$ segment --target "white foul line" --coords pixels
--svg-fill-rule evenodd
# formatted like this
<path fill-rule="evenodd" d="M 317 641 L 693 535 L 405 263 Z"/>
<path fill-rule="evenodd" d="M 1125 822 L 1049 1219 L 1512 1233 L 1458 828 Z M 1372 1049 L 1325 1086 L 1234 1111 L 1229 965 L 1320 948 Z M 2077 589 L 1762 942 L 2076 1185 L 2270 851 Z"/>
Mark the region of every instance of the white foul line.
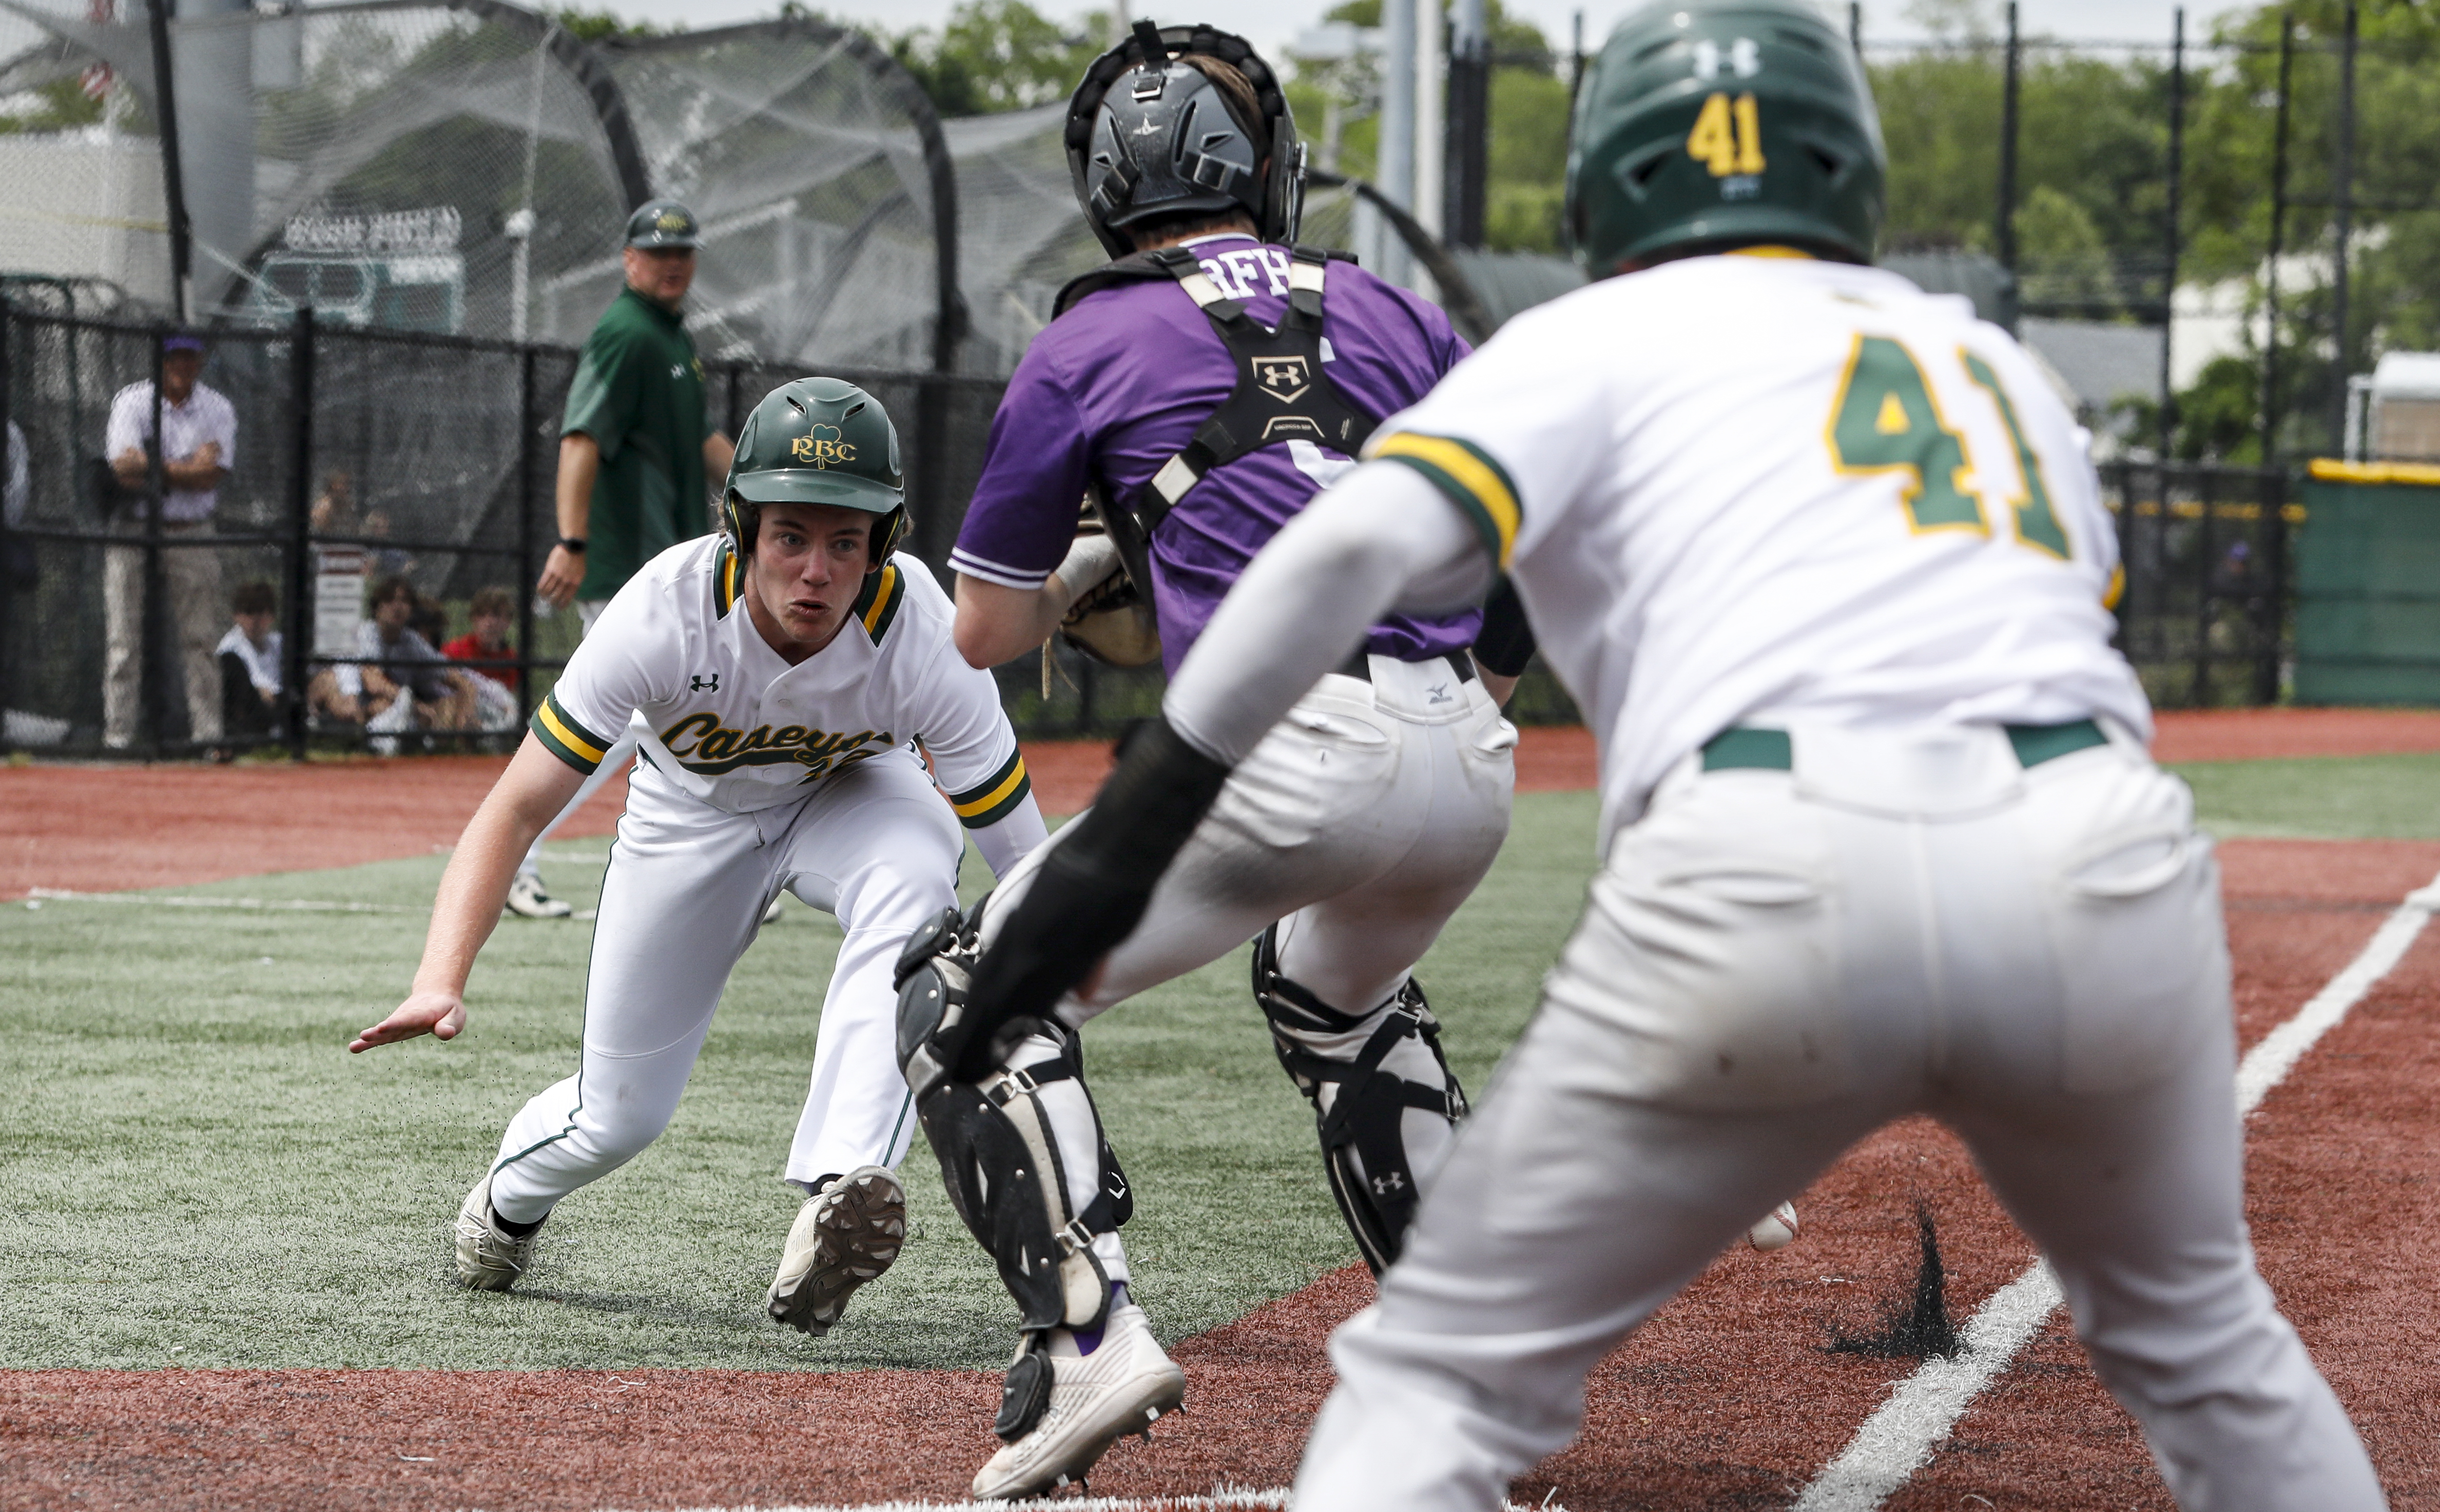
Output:
<path fill-rule="evenodd" d="M 50 901 L 139 905 L 164 907 L 272 911 L 297 911 L 401 914 L 429 912 L 428 909 L 369 903 L 307 899 L 270 899 L 205 895 L 172 895 L 144 892 L 90 892 L 37 887 L 28 890 L 28 898 L 34 902 Z"/>
<path fill-rule="evenodd" d="M 1957 1359 L 1928 1359 L 1862 1426 L 1839 1456 L 1821 1472 L 1796 1503 L 1795 1512 L 1871 1512 L 1930 1459 L 1933 1447 L 2064 1298 L 2047 1263 L 2039 1259 L 1988 1300 L 1964 1329 L 1965 1350 Z M 2402 900 L 2357 957 L 2295 1014 L 2255 1045 L 2237 1068 L 2235 1086 L 2240 1115 L 2251 1114 L 2314 1045 L 2397 964 L 2440 905 L 2440 877 Z"/>
<path fill-rule="evenodd" d="M 1278 1512 L 1288 1507 L 1291 1492 L 1285 1488 L 1260 1490 L 1221 1488 L 1209 1495 L 1139 1498 L 1083 1497 L 1048 1503 L 1058 1512 Z M 903 1501 L 868 1503 L 683 1509 L 687 1512 L 1005 1512 L 1010 1503 L 934 1503 Z M 1525 1504 L 1507 1503 L 1504 1512 L 1568 1512 L 1564 1506 L 1554 1503 Z"/>

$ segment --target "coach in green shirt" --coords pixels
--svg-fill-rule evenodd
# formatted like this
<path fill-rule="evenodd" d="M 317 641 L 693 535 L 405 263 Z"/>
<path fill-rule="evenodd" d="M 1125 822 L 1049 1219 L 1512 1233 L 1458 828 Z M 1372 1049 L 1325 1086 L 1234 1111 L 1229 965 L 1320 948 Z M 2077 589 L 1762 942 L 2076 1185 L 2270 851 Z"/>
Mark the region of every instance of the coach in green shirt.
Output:
<path fill-rule="evenodd" d="M 540 597 L 558 608 L 575 603 L 584 629 L 630 577 L 660 551 L 710 530 L 706 477 L 726 481 L 734 449 L 729 439 L 708 424 L 704 369 L 678 312 L 696 269 L 697 221 L 684 206 L 666 199 L 648 202 L 630 216 L 622 260 L 626 284 L 599 320 L 583 349 L 565 410 L 555 498 L 559 534 L 537 585 Z M 505 907 L 529 918 L 567 918 L 571 905 L 548 894 L 537 867 L 543 841 L 604 783 L 626 770 L 635 756 L 632 740 L 622 739 L 529 850 L 512 884 Z"/>
<path fill-rule="evenodd" d="M 654 200 L 633 212 L 622 257 L 626 284 L 598 322 L 583 350 L 565 410 L 556 495 L 559 541 L 548 556 L 538 585 L 541 597 L 560 607 L 575 600 L 585 625 L 639 567 L 668 547 L 708 531 L 706 477 L 726 478 L 734 446 L 707 422 L 704 369 L 678 310 L 695 273 L 698 228 L 693 215 L 673 200 Z"/>

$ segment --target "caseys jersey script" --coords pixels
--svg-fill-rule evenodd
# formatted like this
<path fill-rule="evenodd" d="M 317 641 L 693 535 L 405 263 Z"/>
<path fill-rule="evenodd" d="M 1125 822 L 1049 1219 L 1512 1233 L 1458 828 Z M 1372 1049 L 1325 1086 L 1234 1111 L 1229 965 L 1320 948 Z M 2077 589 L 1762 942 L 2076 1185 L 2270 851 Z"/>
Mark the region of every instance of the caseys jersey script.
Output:
<path fill-rule="evenodd" d="M 966 665 L 951 643 L 951 605 L 922 563 L 901 553 L 869 577 L 845 626 L 825 649 L 793 667 L 765 643 L 743 602 L 743 565 L 719 534 L 670 548 L 646 566 L 604 610 L 533 717 L 533 732 L 562 760 L 589 772 L 634 719 L 643 759 L 635 781 L 666 785 L 727 813 L 751 812 L 803 798 L 813 786 L 862 762 L 891 757 L 912 761 L 915 742 L 929 751 L 938 781 L 969 828 L 1004 818 L 1031 790 L 991 675 Z"/>

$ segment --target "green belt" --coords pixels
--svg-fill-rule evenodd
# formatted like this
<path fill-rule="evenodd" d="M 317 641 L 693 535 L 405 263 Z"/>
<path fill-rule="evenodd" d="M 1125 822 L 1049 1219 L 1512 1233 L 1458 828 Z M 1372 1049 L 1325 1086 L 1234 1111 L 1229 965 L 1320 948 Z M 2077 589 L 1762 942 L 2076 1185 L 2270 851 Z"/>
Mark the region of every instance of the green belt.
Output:
<path fill-rule="evenodd" d="M 1702 746 L 1703 771 L 1737 769 L 1792 770 L 1791 734 L 1785 730 L 1733 726 Z M 2008 725 L 2002 727 L 2021 765 L 2028 768 L 2071 753 L 2108 743 L 2108 738 L 2094 720 L 2085 719 L 2057 725 Z"/>

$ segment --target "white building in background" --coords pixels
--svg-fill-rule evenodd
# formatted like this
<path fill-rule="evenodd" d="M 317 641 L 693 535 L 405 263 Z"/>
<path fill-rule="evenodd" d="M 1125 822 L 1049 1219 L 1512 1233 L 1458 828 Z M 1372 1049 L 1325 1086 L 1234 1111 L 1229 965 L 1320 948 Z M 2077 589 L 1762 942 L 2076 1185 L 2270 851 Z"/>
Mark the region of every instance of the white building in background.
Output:
<path fill-rule="evenodd" d="M 141 298 L 164 299 L 169 286 L 169 249 L 161 161 L 157 141 L 99 127 L 73 133 L 0 135 L 0 271 L 109 280 Z"/>

